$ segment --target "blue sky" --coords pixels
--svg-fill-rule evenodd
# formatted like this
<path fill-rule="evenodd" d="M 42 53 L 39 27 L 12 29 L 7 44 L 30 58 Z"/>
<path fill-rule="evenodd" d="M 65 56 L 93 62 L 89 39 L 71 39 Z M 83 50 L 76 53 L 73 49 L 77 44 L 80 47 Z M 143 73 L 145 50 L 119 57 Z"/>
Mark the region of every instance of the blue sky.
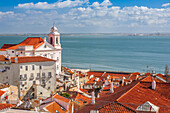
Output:
<path fill-rule="evenodd" d="M 154 33 L 158 32 L 163 33 L 169 33 L 170 27 L 170 0 L 109 0 L 97 0 L 99 1 L 93 0 L 1 0 L 0 7 L 0 34 L 7 33 L 48 33 L 54 21 L 58 28 L 61 33 Z"/>

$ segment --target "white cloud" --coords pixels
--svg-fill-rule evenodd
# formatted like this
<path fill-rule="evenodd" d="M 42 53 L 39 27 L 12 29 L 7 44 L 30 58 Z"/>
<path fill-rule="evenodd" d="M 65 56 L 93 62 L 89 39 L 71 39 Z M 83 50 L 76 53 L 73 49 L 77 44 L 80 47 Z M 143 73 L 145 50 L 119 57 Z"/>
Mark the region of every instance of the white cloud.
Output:
<path fill-rule="evenodd" d="M 163 6 L 161 7 L 165 7 L 170 6 L 170 3 L 166 3 L 161 5 Z"/>
<path fill-rule="evenodd" d="M 26 9 L 22 12 L 18 13 L 10 12 L 0 12 L 0 20 L 4 19 L 1 22 L 10 20 L 13 24 L 18 25 L 25 24 L 28 26 L 36 26 L 34 25 L 41 26 L 48 26 L 46 25 L 51 24 L 55 21 L 57 25 L 58 25 L 66 32 L 74 32 L 75 29 L 80 32 L 84 30 L 92 32 L 98 29 L 98 32 L 102 31 L 103 32 L 108 32 L 108 31 L 112 32 L 120 30 L 123 32 L 126 32 L 126 30 L 122 31 L 122 29 L 139 28 L 142 30 L 142 28 L 153 28 L 149 30 L 158 29 L 158 31 L 162 25 L 162 28 L 170 28 L 170 9 L 169 7 L 159 8 L 151 8 L 144 6 L 138 6 L 124 7 L 122 8 L 118 6 L 114 6 L 109 0 L 104 0 L 104 1 L 100 3 L 98 2 L 94 2 L 88 5 L 88 1 L 84 0 L 76 0 L 72 1 L 70 0 L 66 0 L 64 1 L 60 1 L 50 4 L 46 2 L 39 2 L 35 4 L 33 3 L 18 4 L 17 8 L 24 8 Z M 59 10 L 56 8 L 64 8 L 67 10 Z M 50 10 L 40 10 L 42 9 L 52 9 Z M 83 30 L 78 27 L 84 28 Z M 73 31 L 68 31 L 71 30 Z"/>
<path fill-rule="evenodd" d="M 72 0 L 68 0 L 64 1 L 60 1 L 53 3 L 50 4 L 46 2 L 39 2 L 34 4 L 32 1 L 31 3 L 17 4 L 19 5 L 14 8 L 17 8 L 32 9 L 53 9 L 60 8 L 71 7 L 80 6 L 86 3 L 88 3 L 88 0 L 76 0 L 70 1 Z"/>

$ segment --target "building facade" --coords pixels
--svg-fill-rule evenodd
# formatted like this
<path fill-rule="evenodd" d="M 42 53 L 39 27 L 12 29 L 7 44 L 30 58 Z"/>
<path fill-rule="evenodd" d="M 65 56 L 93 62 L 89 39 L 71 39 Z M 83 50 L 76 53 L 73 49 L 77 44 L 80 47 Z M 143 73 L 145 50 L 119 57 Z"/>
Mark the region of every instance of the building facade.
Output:
<path fill-rule="evenodd" d="M 1 64 L 0 65 L 0 74 L 1 78 L 0 79 L 0 83 L 6 83 L 11 85 L 18 86 L 19 93 L 19 97 L 24 98 L 25 94 L 26 96 L 28 92 L 33 85 L 38 85 L 43 88 L 47 90 L 44 91 L 49 91 L 50 93 L 55 91 L 56 81 L 55 71 L 56 67 L 56 61 L 54 60 L 39 56 L 26 56 L 12 57 L 8 60 L 2 55 L 0 55 Z M 38 94 L 37 94 L 31 93 L 28 98 L 33 97 L 33 99 L 35 95 L 40 95 Z M 1 57 L 4 57 L 4 60 L 2 60 L 3 58 Z M 43 89 L 42 92 L 38 92 L 41 93 L 43 93 Z M 51 95 L 46 95 L 49 96 Z M 40 94 L 42 95 L 44 94 Z"/>
<path fill-rule="evenodd" d="M 5 55 L 7 57 L 24 56 L 40 56 L 48 58 L 55 60 L 56 60 L 56 73 L 58 78 L 61 71 L 61 50 L 62 50 L 60 42 L 60 33 L 59 33 L 57 28 L 53 25 L 49 34 L 48 35 L 48 40 L 49 42 L 46 41 L 46 38 L 42 39 L 41 37 L 29 37 L 20 43 L 18 44 L 5 44 L 1 47 L 0 51 L 0 55 Z"/>

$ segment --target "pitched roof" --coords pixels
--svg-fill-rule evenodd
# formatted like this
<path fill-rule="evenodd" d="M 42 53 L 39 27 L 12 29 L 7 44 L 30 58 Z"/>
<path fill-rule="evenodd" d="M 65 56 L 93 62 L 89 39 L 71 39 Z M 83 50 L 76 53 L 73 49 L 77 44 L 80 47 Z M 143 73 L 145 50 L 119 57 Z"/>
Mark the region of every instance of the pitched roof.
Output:
<path fill-rule="evenodd" d="M 60 100 L 64 102 L 68 103 L 72 100 L 70 100 L 64 97 L 57 94 L 56 94 L 52 97 L 59 100 Z"/>
<path fill-rule="evenodd" d="M 152 82 L 153 80 L 153 79 L 157 82 L 164 82 L 160 80 L 155 77 L 149 76 L 146 77 L 140 81 L 147 82 Z"/>
<path fill-rule="evenodd" d="M 121 86 L 117 88 L 114 89 L 114 93 L 110 93 L 110 91 L 101 91 L 100 96 L 100 98 L 96 98 L 95 101 L 96 99 L 96 103 L 94 105 L 90 104 L 86 105 L 77 111 L 75 112 L 78 113 L 89 113 L 91 109 L 92 110 L 96 110 L 104 106 L 105 105 L 109 104 L 109 103 L 113 102 L 123 94 L 126 92 L 139 82 L 140 81 L 135 81 L 130 84 L 125 86 Z"/>
<path fill-rule="evenodd" d="M 43 57 L 39 56 L 20 56 L 16 58 L 18 58 L 18 63 L 22 63 L 35 62 L 41 62 L 52 61 L 56 61 L 54 60 Z M 15 58 L 17 57 L 11 57 L 11 62 L 14 63 L 15 62 Z"/>
<path fill-rule="evenodd" d="M 130 109 L 118 103 L 114 102 L 112 103 L 111 103 L 102 107 L 98 109 L 99 113 L 135 113 L 135 111 L 133 111 Z"/>
<path fill-rule="evenodd" d="M 164 109 L 165 108 L 166 108 L 167 111 L 170 111 L 170 108 L 168 108 L 170 104 L 170 100 L 166 98 L 162 95 L 154 90 L 153 90 L 149 87 L 148 89 L 148 86 L 144 85 L 141 83 L 137 83 L 136 85 L 120 97 L 116 100 L 120 103 L 125 106 L 130 108 L 134 110 L 136 110 L 137 107 L 142 104 L 148 101 L 157 106 L 160 107 L 159 113 L 160 112 L 165 112 Z M 165 106 L 165 107 L 161 107 L 164 106 Z"/>
<path fill-rule="evenodd" d="M 3 103 L 0 103 L 0 110 L 1 110 L 13 107 L 15 105 Z"/>
<path fill-rule="evenodd" d="M 5 49 L 18 49 L 18 46 L 31 46 L 32 45 L 34 49 L 36 49 L 44 43 L 44 40 L 40 37 L 29 37 L 20 43 L 14 46 L 7 48 Z"/>
<path fill-rule="evenodd" d="M 45 107 L 48 111 L 52 113 L 56 113 L 57 110 L 59 113 L 67 113 L 67 110 L 58 104 L 58 103 L 54 101 L 52 102 L 46 106 Z"/>
<path fill-rule="evenodd" d="M 82 104 L 87 104 L 91 103 L 91 98 L 89 98 L 83 95 L 78 93 L 75 99 L 75 101 L 79 102 L 79 104 L 84 105 Z"/>
<path fill-rule="evenodd" d="M 0 55 L 0 61 L 8 61 L 10 60 L 7 60 L 5 56 L 4 55 Z"/>
<path fill-rule="evenodd" d="M 5 92 L 5 91 L 0 90 L 0 96 L 2 96 Z"/>
<path fill-rule="evenodd" d="M 16 44 L 5 44 L 0 48 L 2 49 L 6 49 L 13 46 L 18 45 Z"/>

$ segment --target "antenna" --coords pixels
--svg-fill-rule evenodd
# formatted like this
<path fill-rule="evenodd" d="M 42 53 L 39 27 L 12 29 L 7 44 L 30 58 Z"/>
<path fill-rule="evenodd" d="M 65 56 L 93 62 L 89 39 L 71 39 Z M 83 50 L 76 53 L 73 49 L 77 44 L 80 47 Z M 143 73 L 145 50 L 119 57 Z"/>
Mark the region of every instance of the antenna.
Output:
<path fill-rule="evenodd" d="M 55 26 L 55 22 L 53 22 L 53 28 Z"/>

